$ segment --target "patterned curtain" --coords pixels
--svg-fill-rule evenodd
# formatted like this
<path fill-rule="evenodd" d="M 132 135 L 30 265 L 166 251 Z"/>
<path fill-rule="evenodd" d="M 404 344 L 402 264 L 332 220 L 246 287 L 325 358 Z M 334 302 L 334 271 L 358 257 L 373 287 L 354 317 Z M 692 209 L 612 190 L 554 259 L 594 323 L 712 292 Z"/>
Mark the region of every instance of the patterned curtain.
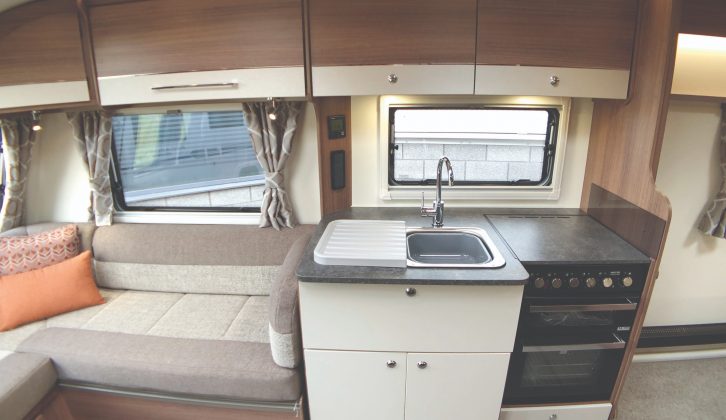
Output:
<path fill-rule="evenodd" d="M 30 119 L 25 117 L 0 120 L 0 128 L 2 132 L 2 138 L 5 166 L 6 179 L 5 192 L 0 215 L 0 231 L 5 231 L 23 224 L 24 203 L 27 180 L 31 158 L 31 150 L 36 138 L 36 132 L 31 129 L 32 124 Z"/>
<path fill-rule="evenodd" d="M 111 158 L 112 120 L 104 111 L 90 111 L 88 112 L 75 112 L 67 114 L 68 120 L 73 129 L 74 136 L 80 147 L 84 161 L 88 169 L 91 194 L 91 205 L 89 209 L 89 220 L 95 220 L 96 226 L 106 226 L 112 224 L 113 203 L 109 169 Z"/>
<path fill-rule="evenodd" d="M 284 188 L 284 170 L 292 148 L 292 142 L 297 126 L 297 119 L 304 108 L 304 102 L 260 102 L 242 104 L 247 125 L 258 160 L 266 174 L 265 187 L 261 208 L 261 214 L 260 227 L 272 227 L 279 230 L 283 227 L 293 227 L 294 222 L 290 203 Z M 269 116 L 273 111 L 276 117 L 273 121 Z"/>
<path fill-rule="evenodd" d="M 722 106 L 720 149 L 720 164 L 723 181 L 720 191 L 713 200 L 709 207 L 706 211 L 699 225 L 700 230 L 709 235 L 721 238 L 726 238 L 726 102 Z"/>

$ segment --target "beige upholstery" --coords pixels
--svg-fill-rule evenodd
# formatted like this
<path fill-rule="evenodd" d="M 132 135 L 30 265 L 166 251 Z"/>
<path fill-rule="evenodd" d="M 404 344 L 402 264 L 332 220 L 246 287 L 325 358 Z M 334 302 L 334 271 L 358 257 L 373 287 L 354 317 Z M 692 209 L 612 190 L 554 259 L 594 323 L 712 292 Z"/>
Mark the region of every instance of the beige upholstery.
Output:
<path fill-rule="evenodd" d="M 301 376 L 298 371 L 277 366 L 272 359 L 268 344 L 230 341 L 182 339 L 74 329 L 50 328 L 35 334 L 21 344 L 20 351 L 46 355 L 53 360 L 62 381 L 92 384 L 109 387 L 241 401 L 271 401 L 280 402 L 297 400 L 301 393 Z"/>
<path fill-rule="evenodd" d="M 0 418 L 4 420 L 18 420 L 24 418 L 29 412 L 53 387 L 57 379 L 56 371 L 48 358 L 38 354 L 12 353 L 0 360 Z"/>
<path fill-rule="evenodd" d="M 175 225 L 153 224 L 117 224 L 112 226 L 98 228 L 94 236 L 93 247 L 95 258 L 99 261 L 121 262 L 145 264 L 195 265 L 262 266 L 281 265 L 293 243 L 302 235 L 313 232 L 314 225 L 301 225 L 294 228 L 278 231 L 271 229 L 263 229 L 253 226 L 225 225 Z"/>
<path fill-rule="evenodd" d="M 252 296 L 189 294 L 113 290 L 101 289 L 101 293 L 107 301 L 105 304 L 87 308 L 23 326 L 0 334 L 0 351 L 16 351 L 21 342 L 36 332 L 51 327 L 59 327 L 154 336 L 196 339 L 226 340 L 255 343 L 269 343 L 269 338 L 267 314 L 268 310 L 268 296 Z"/>
<path fill-rule="evenodd" d="M 48 231 L 74 222 L 63 223 L 57 222 L 48 222 L 19 227 L 0 233 L 0 237 L 9 236 L 26 236 Z M 79 232 L 81 239 L 81 251 L 90 250 L 95 229 L 96 229 L 95 224 L 91 223 L 75 223 L 78 227 Z"/>

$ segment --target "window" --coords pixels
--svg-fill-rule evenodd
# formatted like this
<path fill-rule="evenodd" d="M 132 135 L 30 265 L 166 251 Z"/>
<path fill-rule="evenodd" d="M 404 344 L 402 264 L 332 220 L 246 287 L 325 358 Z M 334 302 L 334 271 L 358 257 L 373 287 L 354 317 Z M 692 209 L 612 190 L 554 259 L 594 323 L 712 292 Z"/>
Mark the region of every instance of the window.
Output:
<path fill-rule="evenodd" d="M 455 176 L 455 184 L 459 186 L 549 186 L 552 182 L 559 116 L 559 109 L 543 107 L 469 107 L 465 108 L 445 107 L 390 106 L 389 111 L 389 155 L 388 184 L 392 186 L 419 185 L 430 185 L 435 183 L 437 162 L 441 156 L 447 156 L 451 161 Z"/>
<path fill-rule="evenodd" d="M 149 210 L 156 209 L 179 210 L 199 210 L 258 211 L 264 188 L 264 173 L 256 157 L 241 110 L 187 112 L 171 111 L 163 113 L 129 114 L 118 114 L 113 117 L 113 140 L 114 164 L 113 179 L 115 198 L 118 207 L 123 210 Z"/>

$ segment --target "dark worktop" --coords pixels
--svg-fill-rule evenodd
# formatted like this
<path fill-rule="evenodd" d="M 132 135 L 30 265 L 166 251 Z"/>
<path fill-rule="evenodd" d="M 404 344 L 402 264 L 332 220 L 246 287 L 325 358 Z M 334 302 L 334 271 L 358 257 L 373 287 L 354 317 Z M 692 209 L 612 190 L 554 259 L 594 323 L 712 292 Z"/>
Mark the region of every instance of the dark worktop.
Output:
<path fill-rule="evenodd" d="M 432 219 L 419 216 L 419 208 L 408 208 L 353 208 L 327 216 L 321 221 L 306 248 L 297 271 L 299 280 L 305 282 L 393 284 L 472 285 L 524 285 L 529 275 L 488 221 L 481 209 L 446 208 L 444 224 L 451 227 L 478 227 L 486 230 L 506 261 L 504 267 L 483 269 L 470 268 L 397 268 L 358 266 L 321 265 L 314 261 L 314 249 L 329 222 L 339 219 L 382 220 L 402 220 L 406 222 L 407 227 L 429 227 Z"/>
<path fill-rule="evenodd" d="M 587 264 L 614 263 L 620 264 L 639 263 L 650 263 L 649 258 L 617 235 L 587 215 L 565 214 L 522 214 L 495 215 L 487 212 L 487 217 L 522 263 L 543 265 L 552 264 Z"/>

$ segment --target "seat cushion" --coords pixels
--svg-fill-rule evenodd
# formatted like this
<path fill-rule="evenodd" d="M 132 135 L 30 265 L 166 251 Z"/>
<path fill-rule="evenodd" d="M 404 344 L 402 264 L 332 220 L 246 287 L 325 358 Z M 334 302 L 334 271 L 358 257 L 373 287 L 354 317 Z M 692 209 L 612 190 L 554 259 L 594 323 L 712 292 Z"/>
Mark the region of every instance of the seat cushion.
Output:
<path fill-rule="evenodd" d="M 58 370 L 58 375 L 62 381 L 91 384 L 109 387 L 240 401 L 288 402 L 297 400 L 301 394 L 301 376 L 298 371 L 279 367 L 272 359 L 269 344 L 219 340 L 190 339 L 61 328 L 48 328 L 35 333 L 19 346 L 19 350 L 41 354 L 50 357 Z"/>
<path fill-rule="evenodd" d="M 29 412 L 53 387 L 57 379 L 56 371 L 48 358 L 37 354 L 12 353 L 0 359 L 0 417 L 4 420 L 18 420 L 24 418 Z"/>
<path fill-rule="evenodd" d="M 45 320 L 25 325 L 12 330 L 0 333 L 0 350 L 15 351 L 21 342 L 37 331 L 52 327 L 59 327 L 155 336 L 197 339 L 222 340 L 261 343 L 269 343 L 268 320 L 268 297 L 262 296 L 189 294 L 100 289 L 101 295 L 105 298 L 106 303 L 53 317 Z"/>

